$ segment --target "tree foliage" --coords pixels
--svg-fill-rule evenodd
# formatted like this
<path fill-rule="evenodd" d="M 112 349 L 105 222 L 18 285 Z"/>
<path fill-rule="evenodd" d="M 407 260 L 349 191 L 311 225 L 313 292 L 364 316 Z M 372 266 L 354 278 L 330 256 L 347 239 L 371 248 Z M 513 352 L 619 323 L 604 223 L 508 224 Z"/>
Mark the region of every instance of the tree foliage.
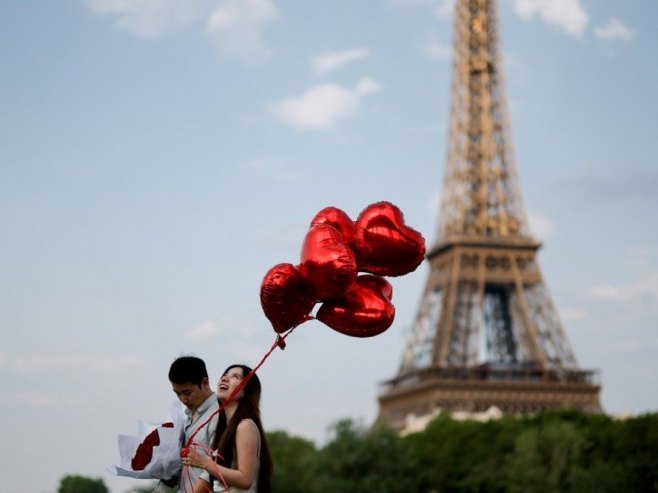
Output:
<path fill-rule="evenodd" d="M 273 490 L 277 493 L 360 493 L 364 492 L 403 493 L 573 493 L 592 492 L 603 493 L 658 492 L 658 414 L 648 414 L 625 420 L 618 420 L 605 415 L 588 415 L 573 411 L 555 411 L 524 418 L 508 417 L 490 422 L 458 421 L 441 414 L 421 432 L 401 437 L 382 422 L 369 427 L 350 419 L 343 419 L 332 426 L 329 441 L 320 448 L 308 440 L 277 431 L 267 434 L 274 462 Z M 110 493 L 102 480 L 69 474 L 61 479 L 57 493 Z M 133 493 L 153 491 L 153 485 L 133 489 Z"/>
<path fill-rule="evenodd" d="M 658 492 L 658 414 L 649 414 L 626 420 L 619 420 L 603 415 L 587 415 L 572 411 L 556 411 L 523 418 L 508 417 L 490 422 L 458 421 L 440 414 L 423 432 L 401 437 L 381 422 L 369 428 L 353 420 L 345 419 L 333 424 L 330 440 L 320 448 L 311 442 L 279 432 L 269 434 L 274 463 L 274 490 L 278 493 L 380 492 L 455 493 L 559 492 L 572 493 L 588 491 L 621 493 L 626 492 Z"/>
<path fill-rule="evenodd" d="M 60 480 L 60 484 L 57 491 L 59 493 L 109 493 L 109 490 L 101 478 L 94 479 L 77 475 L 67 475 Z"/>
<path fill-rule="evenodd" d="M 276 492 L 303 493 L 310 491 L 314 478 L 314 464 L 317 452 L 314 444 L 307 440 L 296 437 L 290 437 L 287 433 L 279 431 L 268 434 L 268 441 L 272 455 L 276 460 L 273 476 L 272 490 Z"/>

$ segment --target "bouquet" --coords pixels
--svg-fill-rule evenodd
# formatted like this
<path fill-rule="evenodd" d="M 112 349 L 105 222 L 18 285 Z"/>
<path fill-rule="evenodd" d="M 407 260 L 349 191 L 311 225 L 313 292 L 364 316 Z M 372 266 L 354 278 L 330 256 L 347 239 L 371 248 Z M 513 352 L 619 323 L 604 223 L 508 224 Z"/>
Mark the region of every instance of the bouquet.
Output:
<path fill-rule="evenodd" d="M 120 456 L 120 463 L 111 467 L 109 471 L 115 475 L 143 479 L 168 479 L 180 474 L 181 466 L 180 452 L 184 435 L 184 426 L 186 418 L 182 404 L 174 402 L 167 418 L 164 422 L 146 425 L 142 421 L 138 422 L 137 436 L 118 435 L 118 445 Z"/>

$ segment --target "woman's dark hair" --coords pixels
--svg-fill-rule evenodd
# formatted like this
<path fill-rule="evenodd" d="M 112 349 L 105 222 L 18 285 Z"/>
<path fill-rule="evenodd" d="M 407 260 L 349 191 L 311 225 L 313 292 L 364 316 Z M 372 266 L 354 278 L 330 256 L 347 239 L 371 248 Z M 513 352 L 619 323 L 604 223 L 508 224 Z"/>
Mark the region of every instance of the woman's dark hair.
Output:
<path fill-rule="evenodd" d="M 228 367 L 221 376 L 226 375 L 232 368 L 241 368 L 244 379 L 251 375 L 243 389 L 243 396 L 238 402 L 237 409 L 228 424 L 224 409 L 219 413 L 218 422 L 215 436 L 211 447 L 218 452 L 222 458 L 220 464 L 229 468 L 234 467 L 234 459 L 236 455 L 236 431 L 239 424 L 243 419 L 250 419 L 254 421 L 260 434 L 260 464 L 258 476 L 258 493 L 271 493 L 272 471 L 273 467 L 271 455 L 265 432 L 264 432 L 260 416 L 261 383 L 257 375 L 252 373 L 252 369 L 244 365 L 236 364 Z"/>

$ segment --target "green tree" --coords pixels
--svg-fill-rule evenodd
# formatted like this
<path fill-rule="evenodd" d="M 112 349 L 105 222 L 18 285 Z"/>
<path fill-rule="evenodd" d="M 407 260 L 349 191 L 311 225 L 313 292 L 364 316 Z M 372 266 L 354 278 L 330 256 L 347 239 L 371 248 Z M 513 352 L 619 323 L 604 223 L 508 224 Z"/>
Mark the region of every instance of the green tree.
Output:
<path fill-rule="evenodd" d="M 630 488 L 622 467 L 618 464 L 600 461 L 598 461 L 585 468 L 581 467 L 574 467 L 571 473 L 571 492 L 576 493 L 585 492 L 608 493 L 633 492 L 642 491 Z"/>
<path fill-rule="evenodd" d="M 626 420 L 619 420 L 603 415 L 591 415 L 573 411 L 555 411 L 522 418 L 510 416 L 484 423 L 454 420 L 441 414 L 422 431 L 401 438 L 385 425 L 368 427 L 347 418 L 332 425 L 332 439 L 318 451 L 312 443 L 280 432 L 272 435 L 270 440 L 275 460 L 275 492 L 280 493 L 336 493 L 360 493 L 365 491 L 419 493 L 534 493 L 580 493 L 584 492 L 611 493 L 658 492 L 658 414 L 649 414 Z"/>
<path fill-rule="evenodd" d="M 313 442 L 297 437 L 292 437 L 282 431 L 268 433 L 268 440 L 273 460 L 273 478 L 272 491 L 279 493 L 306 493 L 312 491 L 312 486 L 314 482 L 317 457 L 317 451 Z"/>
<path fill-rule="evenodd" d="M 518 421 L 512 418 L 482 423 L 471 421 L 459 421 L 451 419 L 449 415 L 440 415 L 428 425 L 424 431 L 410 435 L 405 440 L 413 460 L 413 465 L 418 482 L 419 491 L 457 492 L 509 492 L 503 466 L 504 458 L 513 448 L 518 428 Z"/>
<path fill-rule="evenodd" d="M 94 479 L 77 475 L 67 475 L 61 479 L 58 489 L 58 493 L 109 493 L 109 490 L 101 478 Z"/>
<path fill-rule="evenodd" d="M 508 469 L 511 491 L 522 493 L 558 493 L 571 491 L 574 468 L 580 459 L 584 444 L 584 438 L 576 426 L 572 423 L 557 420 L 553 420 L 542 426 L 532 426 L 522 431 L 517 438 L 514 451 L 509 460 Z"/>
<path fill-rule="evenodd" d="M 628 482 L 629 491 L 638 492 L 658 492 L 658 414 L 654 413 L 639 416 L 635 418 L 619 422 L 620 426 L 616 427 L 614 456 L 614 462 L 621 466 Z"/>
<path fill-rule="evenodd" d="M 410 472 L 412 463 L 403 443 L 396 433 L 385 425 L 376 426 L 368 430 L 362 425 L 346 418 L 335 424 L 333 428 L 334 438 L 320 451 L 316 481 L 312 493 L 327 493 L 331 492 L 356 493 L 375 491 L 379 493 L 393 493 L 403 491 L 415 491 L 415 477 Z"/>

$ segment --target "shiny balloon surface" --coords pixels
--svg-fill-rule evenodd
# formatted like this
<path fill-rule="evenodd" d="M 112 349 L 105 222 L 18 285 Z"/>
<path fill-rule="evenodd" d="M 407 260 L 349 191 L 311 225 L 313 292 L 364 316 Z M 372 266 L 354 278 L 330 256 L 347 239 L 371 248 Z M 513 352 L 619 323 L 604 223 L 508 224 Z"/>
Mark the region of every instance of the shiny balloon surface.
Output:
<path fill-rule="evenodd" d="M 400 276 L 411 272 L 417 268 L 424 259 L 425 251 L 425 241 L 422 235 L 417 231 L 405 224 L 404 216 L 398 207 L 388 202 L 378 202 L 369 206 L 361 212 L 355 224 L 355 243 L 354 247 L 357 258 L 359 271 L 385 276 Z"/>
<path fill-rule="evenodd" d="M 265 275 L 261 284 L 260 295 L 261 305 L 266 316 L 270 321 L 275 331 L 281 333 L 307 320 L 315 304 L 313 296 L 307 291 L 303 282 L 301 273 L 298 268 L 288 263 L 282 263 L 274 266 Z"/>
<path fill-rule="evenodd" d="M 350 287 L 344 297 L 323 303 L 316 315 L 317 319 L 333 329 L 343 334 L 355 337 L 371 337 L 380 334 L 388 329 L 394 320 L 395 308 L 391 302 L 392 294 L 392 286 L 387 280 L 381 277 L 372 275 L 360 275 Z"/>

